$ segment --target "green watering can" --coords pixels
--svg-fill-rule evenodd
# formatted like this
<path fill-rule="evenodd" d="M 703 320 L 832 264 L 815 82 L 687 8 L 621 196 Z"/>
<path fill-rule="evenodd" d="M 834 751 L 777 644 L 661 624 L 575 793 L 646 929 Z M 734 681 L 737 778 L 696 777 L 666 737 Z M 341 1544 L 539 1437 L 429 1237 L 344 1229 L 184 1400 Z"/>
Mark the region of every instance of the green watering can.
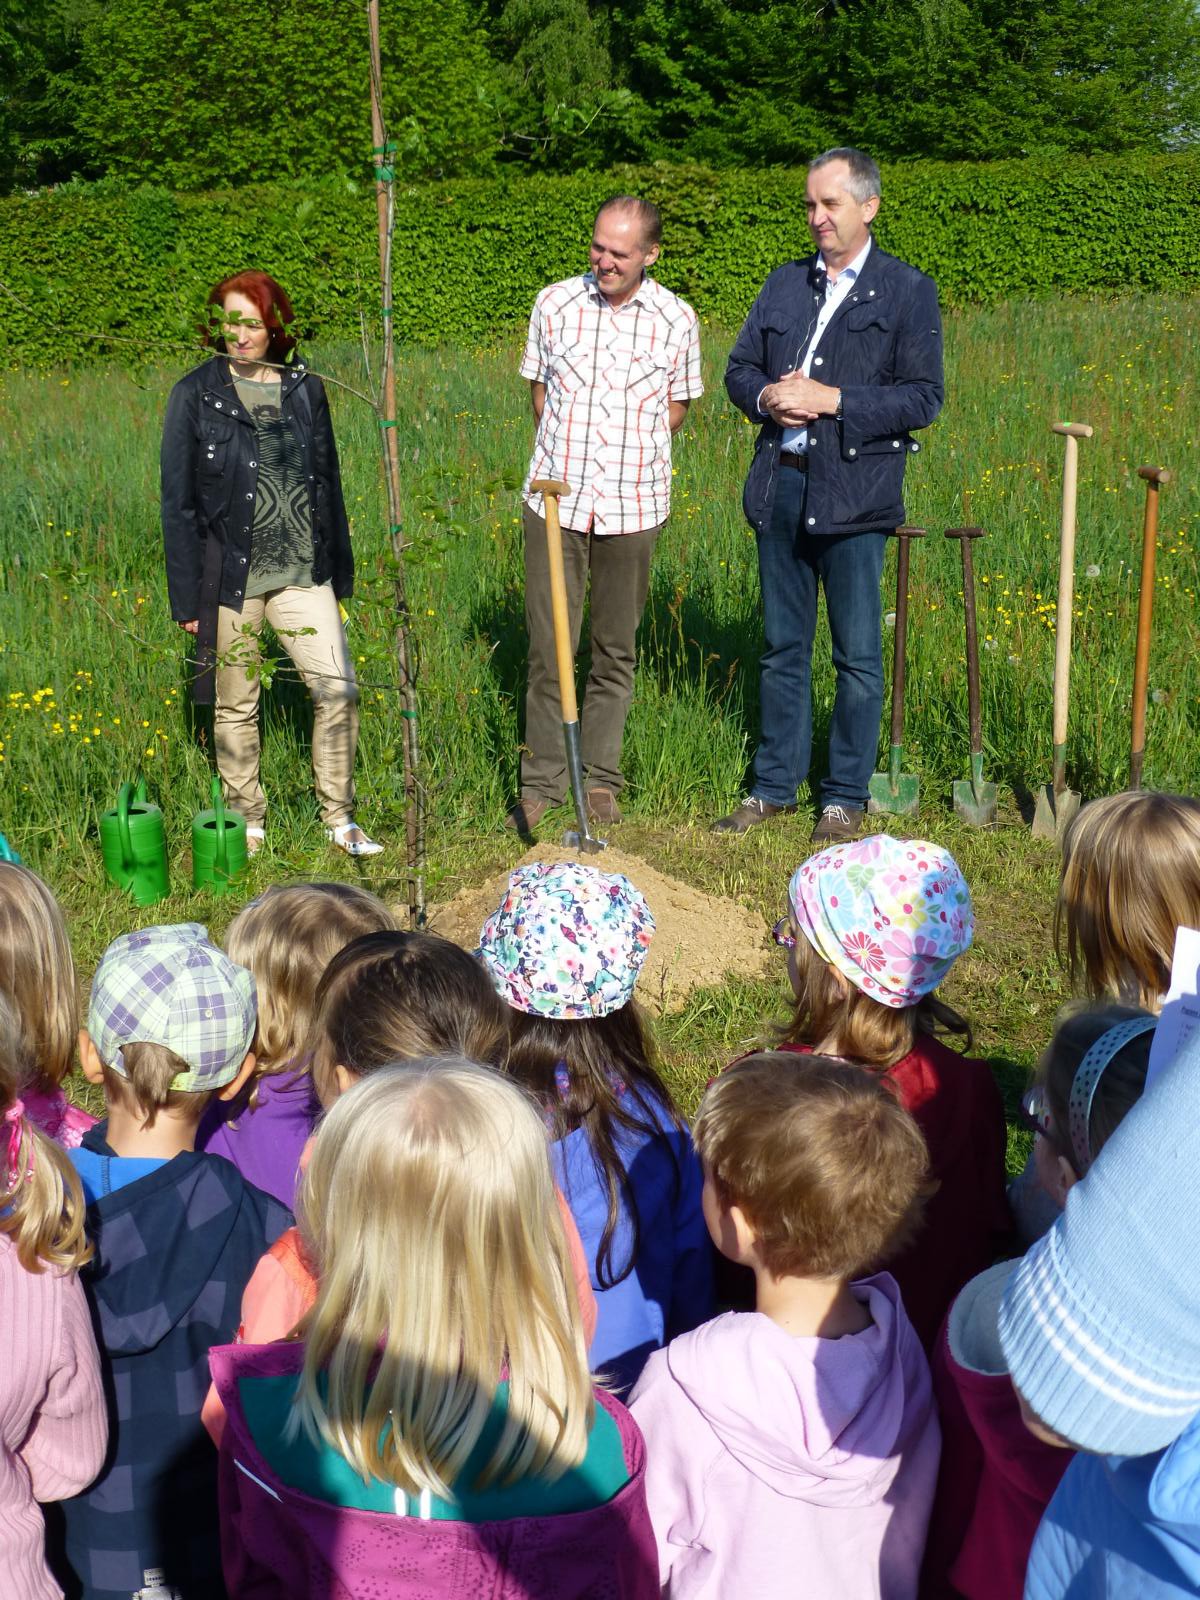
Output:
<path fill-rule="evenodd" d="M 192 835 L 193 888 L 211 887 L 215 894 L 225 894 L 233 880 L 243 872 L 247 864 L 246 821 L 239 813 L 225 810 L 222 799 L 220 778 L 214 775 L 211 788 L 213 808 L 199 812 L 193 820 Z"/>
<path fill-rule="evenodd" d="M 170 890 L 163 815 L 160 808 L 147 800 L 145 779 L 141 778 L 136 787 L 130 782 L 123 783 L 119 792 L 117 806 L 101 815 L 99 825 L 101 851 L 107 876 L 122 889 L 131 892 L 137 905 L 150 905 L 169 896 Z"/>
<path fill-rule="evenodd" d="M 0 861 L 9 862 L 13 864 L 21 864 L 21 859 L 18 853 L 11 847 L 4 834 L 0 832 Z"/>

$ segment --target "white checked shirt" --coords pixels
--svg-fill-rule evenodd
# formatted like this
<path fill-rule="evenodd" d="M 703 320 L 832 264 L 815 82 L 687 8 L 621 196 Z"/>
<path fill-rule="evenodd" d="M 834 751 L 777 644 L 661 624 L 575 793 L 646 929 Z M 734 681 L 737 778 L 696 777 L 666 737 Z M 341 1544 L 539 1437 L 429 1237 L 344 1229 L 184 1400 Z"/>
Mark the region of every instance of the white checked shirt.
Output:
<path fill-rule="evenodd" d="M 535 300 L 520 376 L 546 385 L 545 403 L 522 496 L 540 514 L 542 496 L 529 493 L 529 483 L 538 477 L 564 480 L 573 491 L 560 504 L 562 526 L 603 535 L 634 533 L 662 525 L 670 507 L 671 457 L 669 402 L 694 399 L 702 395 L 697 316 L 690 306 L 648 276 L 628 302 L 613 310 L 589 273 L 546 287 Z"/>
<path fill-rule="evenodd" d="M 815 350 L 826 328 L 861 272 L 873 243 L 869 238 L 866 244 L 856 257 L 841 270 L 835 283 L 825 277 L 825 302 L 818 316 L 815 328 L 802 362 L 801 371 L 805 377 L 811 377 Z M 808 446 L 808 428 L 788 428 L 784 432 L 781 442 L 781 451 L 804 453 Z"/>

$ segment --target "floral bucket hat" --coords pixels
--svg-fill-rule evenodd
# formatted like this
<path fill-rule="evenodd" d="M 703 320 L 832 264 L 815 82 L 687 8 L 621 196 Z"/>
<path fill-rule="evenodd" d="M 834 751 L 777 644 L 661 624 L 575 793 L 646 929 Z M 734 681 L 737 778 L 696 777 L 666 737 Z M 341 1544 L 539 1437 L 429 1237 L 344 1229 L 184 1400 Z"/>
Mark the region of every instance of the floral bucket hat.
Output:
<path fill-rule="evenodd" d="M 513 1009 L 548 1018 L 578 1020 L 607 1015 L 625 1005 L 631 997 L 656 924 L 646 900 L 627 878 L 578 863 L 533 863 L 513 871 L 504 900 L 482 929 L 478 953 L 499 993 Z"/>
<path fill-rule="evenodd" d="M 821 851 L 802 863 L 789 882 L 789 901 L 797 928 L 825 963 L 831 964 L 868 997 L 895 1009 L 911 1006 L 938 986 L 956 960 L 972 944 L 974 917 L 969 888 L 950 853 L 927 841 L 895 839 L 881 833 Z"/>

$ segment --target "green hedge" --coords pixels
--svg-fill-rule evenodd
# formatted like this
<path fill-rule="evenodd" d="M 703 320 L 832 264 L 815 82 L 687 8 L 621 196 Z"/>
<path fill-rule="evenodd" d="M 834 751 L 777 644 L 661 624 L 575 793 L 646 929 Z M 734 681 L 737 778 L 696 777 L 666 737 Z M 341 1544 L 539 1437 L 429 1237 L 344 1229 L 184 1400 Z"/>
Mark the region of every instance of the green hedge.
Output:
<path fill-rule="evenodd" d="M 208 285 L 250 263 L 264 267 L 289 287 L 309 334 L 358 335 L 360 309 L 379 309 L 373 193 L 333 179 L 317 185 L 281 184 L 194 195 L 109 182 L 0 201 L 0 277 L 32 310 L 0 294 L 0 340 L 8 364 L 51 363 L 104 350 L 84 336 L 103 330 L 147 340 L 147 350 L 187 334 Z M 401 339 L 428 345 L 469 346 L 523 321 L 540 286 L 584 268 L 592 213 L 600 199 L 622 188 L 653 197 L 665 212 L 665 250 L 658 273 L 711 320 L 736 327 L 769 269 L 808 248 L 802 170 L 733 171 L 659 166 L 576 176 L 466 180 L 406 189 L 397 196 L 394 316 Z M 1200 286 L 1200 154 L 979 164 L 904 164 L 886 169 L 878 236 L 882 245 L 933 274 L 948 305 L 1054 294 L 1192 290 Z"/>

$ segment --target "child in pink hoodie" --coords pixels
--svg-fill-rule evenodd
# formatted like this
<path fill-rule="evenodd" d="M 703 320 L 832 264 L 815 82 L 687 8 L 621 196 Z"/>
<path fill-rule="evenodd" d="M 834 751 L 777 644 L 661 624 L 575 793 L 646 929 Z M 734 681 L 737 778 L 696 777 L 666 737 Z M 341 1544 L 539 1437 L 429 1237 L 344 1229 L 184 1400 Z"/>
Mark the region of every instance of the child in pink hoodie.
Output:
<path fill-rule="evenodd" d="M 705 1171 L 704 1210 L 711 1237 L 723 1256 L 754 1269 L 757 1311 L 722 1315 L 653 1354 L 632 1396 L 631 1409 L 647 1440 L 647 1496 L 659 1552 L 661 1582 L 675 1600 L 704 1596 L 853 1596 L 857 1600 L 915 1600 L 938 1463 L 939 1436 L 925 1356 L 890 1275 L 857 1276 L 895 1249 L 914 1223 L 928 1168 L 921 1132 L 884 1082 L 864 1068 L 819 1056 L 767 1051 L 738 1062 L 708 1087 L 694 1133 Z"/>

